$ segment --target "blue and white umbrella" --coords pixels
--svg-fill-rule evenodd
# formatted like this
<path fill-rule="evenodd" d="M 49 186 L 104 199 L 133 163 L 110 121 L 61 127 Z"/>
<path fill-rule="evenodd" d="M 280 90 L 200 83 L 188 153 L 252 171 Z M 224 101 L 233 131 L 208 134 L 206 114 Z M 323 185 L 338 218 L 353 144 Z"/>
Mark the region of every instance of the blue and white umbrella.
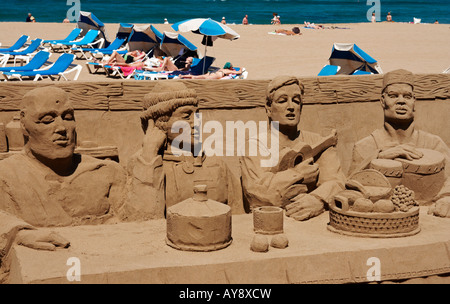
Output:
<path fill-rule="evenodd" d="M 215 39 L 220 38 L 224 39 L 233 40 L 240 38 L 240 35 L 226 25 L 225 25 L 210 18 L 197 18 L 193 19 L 190 19 L 175 23 L 171 26 L 175 31 L 186 32 L 190 31 L 194 33 L 204 35 L 202 43 L 205 45 L 205 55 L 206 57 L 207 46 L 212 46 Z"/>
<path fill-rule="evenodd" d="M 170 56 L 175 57 L 179 55 L 183 55 L 188 50 L 192 51 L 196 51 L 197 47 L 188 40 L 185 37 L 178 33 L 168 32 L 165 31 L 161 40 L 160 49 L 165 53 Z"/>
<path fill-rule="evenodd" d="M 156 29 L 153 25 L 134 25 L 132 34 L 130 36 L 128 44 L 130 51 L 137 50 L 141 50 L 147 53 L 156 46 L 159 46 L 163 36 L 163 34 Z"/>
<path fill-rule="evenodd" d="M 334 43 L 331 55 L 329 59 L 329 64 L 335 66 L 339 66 L 340 68 L 337 74 L 351 75 L 356 73 L 357 74 L 381 74 L 383 73 L 377 61 L 364 51 L 355 44 L 347 43 Z"/>
<path fill-rule="evenodd" d="M 81 36 L 83 36 L 91 29 L 95 30 L 99 30 L 100 32 L 99 36 L 104 39 L 104 42 L 102 46 L 101 44 L 98 48 L 107 47 L 110 43 L 107 37 L 106 32 L 104 25 L 94 14 L 90 12 L 80 11 L 80 13 L 77 24 L 78 28 L 82 29 Z"/>
<path fill-rule="evenodd" d="M 116 35 L 116 38 L 123 39 L 124 41 L 124 45 L 127 43 L 132 33 L 134 25 L 133 24 L 125 23 L 121 23 L 120 22 L 118 31 Z"/>

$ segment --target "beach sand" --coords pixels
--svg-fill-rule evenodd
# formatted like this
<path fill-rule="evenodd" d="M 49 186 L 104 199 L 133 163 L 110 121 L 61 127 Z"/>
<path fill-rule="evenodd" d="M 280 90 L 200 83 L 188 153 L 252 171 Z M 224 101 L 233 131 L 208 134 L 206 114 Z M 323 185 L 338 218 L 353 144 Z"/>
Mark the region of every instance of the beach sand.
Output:
<path fill-rule="evenodd" d="M 450 66 L 450 40 L 446 38 L 450 32 L 450 26 L 446 24 L 424 24 L 390 23 L 383 22 L 374 24 L 369 23 L 347 24 L 327 24 L 326 27 L 335 26 L 339 29 L 325 29 L 321 30 L 307 29 L 302 25 L 228 25 L 240 34 L 240 38 L 233 41 L 218 39 L 214 42 L 214 47 L 207 47 L 207 55 L 217 57 L 213 66 L 222 67 L 227 61 L 238 67 L 245 67 L 249 73 L 248 78 L 253 80 L 270 79 L 277 75 L 288 74 L 300 77 L 316 76 L 323 66 L 327 63 L 333 43 L 354 43 L 378 61 L 384 73 L 400 68 L 407 69 L 415 73 L 440 73 Z M 0 22 L 0 40 L 2 47 L 11 45 L 23 34 L 28 34 L 31 38 L 54 39 L 64 39 L 76 24 L 47 23 Z M 90 75 L 85 66 L 85 60 L 76 60 L 84 67 L 78 81 L 103 81 L 109 79 L 104 75 Z M 299 26 L 303 35 L 297 36 L 274 35 L 268 33 L 278 29 L 290 29 L 294 26 Z M 201 43 L 202 36 L 189 32 L 182 34 L 198 47 L 199 51 L 204 54 L 205 48 Z M 106 24 L 106 31 L 109 39 L 113 40 L 118 29 L 118 24 Z M 153 24 L 160 31 L 169 31 L 174 32 L 170 25 Z M 52 55 L 52 60 L 56 59 L 58 55 Z"/>

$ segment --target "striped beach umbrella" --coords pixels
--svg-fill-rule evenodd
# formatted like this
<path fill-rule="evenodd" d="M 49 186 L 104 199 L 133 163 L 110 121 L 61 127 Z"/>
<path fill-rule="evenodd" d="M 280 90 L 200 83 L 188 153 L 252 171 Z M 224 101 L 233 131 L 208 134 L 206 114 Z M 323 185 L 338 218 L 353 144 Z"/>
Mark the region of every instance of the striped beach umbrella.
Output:
<path fill-rule="evenodd" d="M 124 43 L 125 45 L 128 41 L 130 37 L 133 30 L 134 25 L 133 24 L 125 23 L 121 23 L 120 22 L 118 31 L 115 38 L 124 39 Z"/>
<path fill-rule="evenodd" d="M 156 29 L 153 25 L 147 24 L 149 25 L 134 25 L 133 30 L 128 43 L 130 51 L 137 50 L 141 50 L 147 53 L 151 50 L 156 46 L 159 46 L 163 36 L 163 34 Z"/>
<path fill-rule="evenodd" d="M 161 50 L 168 55 L 174 57 L 184 54 L 188 50 L 192 51 L 196 51 L 197 47 L 185 38 L 185 37 L 178 33 L 164 31 L 160 46 Z"/>
<path fill-rule="evenodd" d="M 100 32 L 99 36 L 104 39 L 104 42 L 102 46 L 101 44 L 98 48 L 107 47 L 110 43 L 107 37 L 105 27 L 103 23 L 91 12 L 80 11 L 80 14 L 78 20 L 77 25 L 82 31 L 80 35 L 83 36 L 91 29 L 95 30 L 99 30 Z"/>

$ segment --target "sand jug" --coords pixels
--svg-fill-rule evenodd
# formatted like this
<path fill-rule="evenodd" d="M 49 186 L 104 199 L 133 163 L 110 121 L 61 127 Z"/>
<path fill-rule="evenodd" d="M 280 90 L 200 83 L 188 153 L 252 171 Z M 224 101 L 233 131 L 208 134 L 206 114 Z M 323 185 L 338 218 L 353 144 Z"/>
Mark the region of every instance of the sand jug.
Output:
<path fill-rule="evenodd" d="M 13 118 L 13 120 L 8 123 L 5 128 L 6 137 L 7 137 L 9 151 L 21 151 L 24 145 L 24 140 L 20 121 L 20 117 L 16 114 Z"/>

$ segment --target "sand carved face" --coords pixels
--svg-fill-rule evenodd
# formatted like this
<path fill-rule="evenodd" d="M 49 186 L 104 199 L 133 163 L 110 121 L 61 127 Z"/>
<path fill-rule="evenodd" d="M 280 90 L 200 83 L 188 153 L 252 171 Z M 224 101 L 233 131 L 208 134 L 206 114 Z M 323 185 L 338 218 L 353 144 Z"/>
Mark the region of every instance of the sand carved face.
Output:
<path fill-rule="evenodd" d="M 22 127 L 26 140 L 26 147 L 31 150 L 34 154 L 50 159 L 59 159 L 71 157 L 74 151 L 76 142 L 76 124 L 74 114 L 74 110 L 68 99 L 68 95 L 62 90 L 54 88 L 37 89 L 35 93 L 26 98 L 25 105 L 21 113 L 21 121 Z"/>
<path fill-rule="evenodd" d="M 183 106 L 179 107 L 173 111 L 166 125 L 167 127 L 167 138 L 169 143 L 173 141 L 175 138 L 182 139 L 185 141 L 191 140 L 189 141 L 194 144 L 194 137 L 198 135 L 198 131 L 195 127 L 194 122 L 195 114 L 197 110 L 197 107 L 192 105 Z M 178 137 L 184 134 L 180 132 L 175 132 L 178 130 L 178 126 L 183 127 L 183 124 L 187 122 L 191 129 L 191 134 L 190 132 L 191 137 L 190 139 Z"/>
<path fill-rule="evenodd" d="M 276 90 L 273 94 L 271 106 L 266 107 L 267 113 L 271 121 L 279 121 L 280 126 L 288 126 L 293 127 L 298 125 L 300 120 L 300 116 L 302 107 L 302 99 L 301 90 L 299 86 L 295 83 L 293 84 L 285 85 Z"/>
<path fill-rule="evenodd" d="M 409 122 L 414 119 L 414 115 L 415 97 L 413 92 L 413 88 L 408 84 L 399 83 L 397 84 L 392 84 L 387 86 L 382 95 L 381 101 L 384 111 L 385 120 L 392 122 Z"/>

